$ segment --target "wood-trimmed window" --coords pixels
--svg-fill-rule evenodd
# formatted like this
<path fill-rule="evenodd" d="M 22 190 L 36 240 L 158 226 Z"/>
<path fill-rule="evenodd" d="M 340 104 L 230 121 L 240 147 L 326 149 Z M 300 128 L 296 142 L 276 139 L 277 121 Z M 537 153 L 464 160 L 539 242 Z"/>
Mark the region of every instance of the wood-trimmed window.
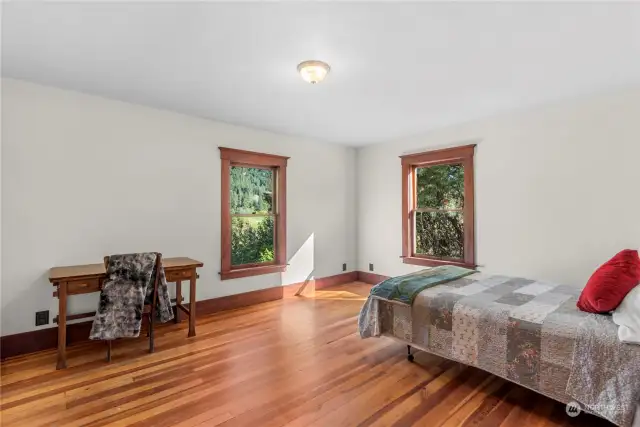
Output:
<path fill-rule="evenodd" d="M 474 209 L 474 144 L 459 147 L 401 156 L 402 172 L 402 255 L 404 263 L 424 266 L 455 265 L 471 268 L 476 267 L 475 252 Z"/>
<path fill-rule="evenodd" d="M 288 157 L 219 147 L 221 162 L 221 270 L 220 275 L 222 280 L 286 271 L 286 169 Z"/>

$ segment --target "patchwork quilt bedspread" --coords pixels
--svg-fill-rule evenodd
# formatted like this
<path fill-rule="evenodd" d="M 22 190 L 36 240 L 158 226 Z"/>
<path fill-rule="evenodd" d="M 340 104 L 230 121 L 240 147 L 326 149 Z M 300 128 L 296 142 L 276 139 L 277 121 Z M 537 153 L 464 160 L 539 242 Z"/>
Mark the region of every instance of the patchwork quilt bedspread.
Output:
<path fill-rule="evenodd" d="M 621 426 L 631 426 L 640 395 L 640 346 L 622 343 L 617 340 L 616 329 L 610 317 L 582 312 L 575 307 L 580 290 L 570 286 L 541 282 L 527 279 L 476 273 L 428 288 L 418 294 L 410 305 L 370 295 L 359 315 L 359 329 L 362 337 L 390 336 L 429 352 L 482 369 L 565 403 L 577 400 L 583 408 Z"/>

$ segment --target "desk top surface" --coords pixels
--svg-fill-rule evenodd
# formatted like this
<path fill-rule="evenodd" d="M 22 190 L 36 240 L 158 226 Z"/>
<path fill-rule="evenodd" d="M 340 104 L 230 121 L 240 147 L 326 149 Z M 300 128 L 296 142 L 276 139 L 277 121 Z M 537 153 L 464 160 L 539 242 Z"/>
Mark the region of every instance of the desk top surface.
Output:
<path fill-rule="evenodd" d="M 66 279 L 99 277 L 106 275 L 106 270 L 103 263 L 91 264 L 70 266 L 54 267 L 50 269 L 49 280 L 52 282 L 60 281 Z M 204 263 L 187 257 L 174 257 L 172 258 L 163 258 L 163 267 L 167 270 L 171 270 L 189 267 L 202 267 Z"/>

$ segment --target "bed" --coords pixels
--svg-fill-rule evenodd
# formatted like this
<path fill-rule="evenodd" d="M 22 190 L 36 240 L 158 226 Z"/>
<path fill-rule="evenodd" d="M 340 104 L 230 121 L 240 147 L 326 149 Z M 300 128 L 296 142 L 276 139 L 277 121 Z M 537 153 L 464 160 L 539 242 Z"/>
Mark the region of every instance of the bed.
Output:
<path fill-rule="evenodd" d="M 617 338 L 616 327 L 609 316 L 586 313 L 576 309 L 576 303 L 580 290 L 570 286 L 512 277 L 471 272 L 463 277 L 444 278 L 415 293 L 409 301 L 376 292 L 385 282 L 374 287 L 359 315 L 359 331 L 363 338 L 386 336 L 399 340 L 413 348 L 425 351 L 484 370 L 564 403 L 579 402 L 582 409 L 602 417 L 620 426 L 640 426 L 640 420 L 633 421 L 640 397 L 640 346 L 621 343 Z M 415 280 L 421 272 L 393 279 L 397 283 Z"/>

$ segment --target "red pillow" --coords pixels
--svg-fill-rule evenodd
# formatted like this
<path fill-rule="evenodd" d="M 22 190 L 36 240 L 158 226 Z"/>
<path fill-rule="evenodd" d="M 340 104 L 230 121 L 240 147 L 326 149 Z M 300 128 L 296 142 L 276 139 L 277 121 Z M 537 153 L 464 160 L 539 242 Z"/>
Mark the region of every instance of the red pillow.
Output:
<path fill-rule="evenodd" d="M 625 297 L 640 281 L 640 259 L 637 250 L 631 250 L 627 249 L 620 252 L 611 259 L 597 269 L 590 278 L 582 292 L 576 306 L 582 311 L 594 313 L 607 313 L 616 309 Z"/>

